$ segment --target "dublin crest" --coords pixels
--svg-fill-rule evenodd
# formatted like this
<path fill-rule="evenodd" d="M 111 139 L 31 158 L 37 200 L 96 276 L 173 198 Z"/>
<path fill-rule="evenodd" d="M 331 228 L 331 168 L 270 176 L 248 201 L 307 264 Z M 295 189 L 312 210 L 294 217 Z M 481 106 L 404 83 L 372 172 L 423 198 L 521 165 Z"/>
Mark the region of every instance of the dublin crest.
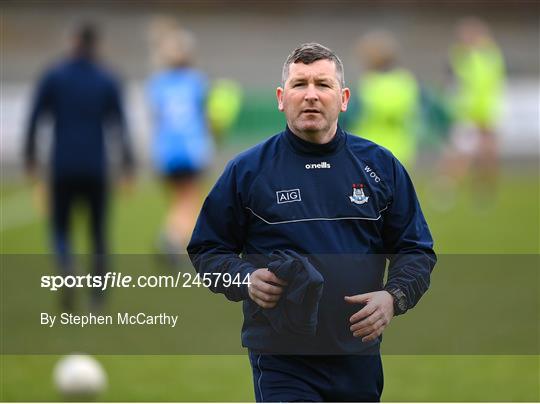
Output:
<path fill-rule="evenodd" d="M 362 184 L 354 184 L 352 185 L 353 189 L 353 193 L 351 197 L 350 195 L 349 197 L 351 201 L 352 202 L 356 204 L 363 204 L 367 202 L 368 202 L 369 197 L 365 195 L 364 190 L 363 191 L 364 185 Z"/>

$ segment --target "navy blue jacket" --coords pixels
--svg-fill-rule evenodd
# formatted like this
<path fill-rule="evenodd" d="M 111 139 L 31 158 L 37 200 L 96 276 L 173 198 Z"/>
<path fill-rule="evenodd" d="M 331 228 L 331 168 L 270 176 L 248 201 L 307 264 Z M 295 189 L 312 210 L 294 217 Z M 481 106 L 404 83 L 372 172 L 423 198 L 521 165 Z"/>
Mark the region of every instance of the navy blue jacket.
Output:
<path fill-rule="evenodd" d="M 357 353 L 378 348 L 379 341 L 364 344 L 350 332 L 348 318 L 361 307 L 346 304 L 343 297 L 380 290 L 384 287 L 399 287 L 406 294 L 409 308 L 414 306 L 429 286 L 431 271 L 436 261 L 432 239 L 410 179 L 404 168 L 388 150 L 362 138 L 348 134 L 339 129 L 331 142 L 321 145 L 306 142 L 294 135 L 289 129 L 242 153 L 230 162 L 205 201 L 188 248 L 192 262 L 199 273 L 225 273 L 245 275 L 268 264 L 268 257 L 273 251 L 290 249 L 306 256 L 324 278 L 324 291 L 320 302 L 317 334 L 311 338 L 277 334 L 263 316 L 252 318 L 245 313 L 253 313 L 246 285 L 226 288 L 222 283 L 210 288 L 234 301 L 244 300 L 243 345 L 257 351 L 281 353 Z M 387 258 L 389 262 L 387 285 L 383 282 Z"/>
<path fill-rule="evenodd" d="M 42 116 L 48 115 L 52 118 L 54 126 L 54 135 L 52 143 L 51 172 L 53 178 L 77 177 L 100 178 L 105 175 L 107 166 L 106 143 L 103 129 L 115 127 L 120 140 L 122 155 L 122 162 L 126 170 L 132 170 L 133 159 L 125 131 L 125 124 L 118 82 L 111 74 L 90 59 L 81 57 L 65 60 L 48 70 L 38 84 L 34 97 L 26 135 L 25 158 L 27 164 L 33 163 L 36 158 L 36 136 L 38 122 Z"/>

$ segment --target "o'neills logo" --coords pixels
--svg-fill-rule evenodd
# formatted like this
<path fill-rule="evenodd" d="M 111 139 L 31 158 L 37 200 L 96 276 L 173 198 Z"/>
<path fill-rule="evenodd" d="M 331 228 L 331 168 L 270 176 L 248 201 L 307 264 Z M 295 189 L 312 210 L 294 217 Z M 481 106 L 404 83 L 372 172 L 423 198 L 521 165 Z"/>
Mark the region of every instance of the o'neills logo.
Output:
<path fill-rule="evenodd" d="M 331 168 L 331 164 L 330 164 L 326 162 L 320 162 L 322 163 L 318 163 L 306 164 L 305 167 L 307 169 L 327 169 Z"/>

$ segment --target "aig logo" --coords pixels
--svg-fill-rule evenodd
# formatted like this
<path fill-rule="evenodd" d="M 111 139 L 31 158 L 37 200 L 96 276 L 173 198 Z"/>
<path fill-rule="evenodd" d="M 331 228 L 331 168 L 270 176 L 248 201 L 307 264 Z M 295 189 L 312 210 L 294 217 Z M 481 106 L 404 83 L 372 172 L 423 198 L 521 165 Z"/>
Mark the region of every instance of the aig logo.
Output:
<path fill-rule="evenodd" d="M 276 191 L 277 201 L 278 204 L 280 204 L 292 202 L 297 202 L 301 201 L 301 197 L 300 190 L 298 189 L 290 189 L 292 190 L 288 190 Z"/>

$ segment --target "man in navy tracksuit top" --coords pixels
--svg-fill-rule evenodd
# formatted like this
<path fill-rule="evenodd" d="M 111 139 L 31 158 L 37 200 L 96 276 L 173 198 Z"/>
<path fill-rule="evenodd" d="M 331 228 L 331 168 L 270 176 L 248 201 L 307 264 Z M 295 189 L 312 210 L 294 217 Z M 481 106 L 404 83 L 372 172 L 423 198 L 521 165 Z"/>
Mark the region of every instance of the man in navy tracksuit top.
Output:
<path fill-rule="evenodd" d="M 389 151 L 367 140 L 345 133 L 337 124 L 339 113 L 345 111 L 351 93 L 344 85 L 342 62 L 332 51 L 321 45 L 312 43 L 300 46 L 288 58 L 283 68 L 282 87 L 277 88 L 278 108 L 286 114 L 287 126 L 285 131 L 241 154 L 231 161 L 205 201 L 188 249 L 192 262 L 199 273 L 226 273 L 242 281 L 249 274 L 250 283 L 227 287 L 221 283 L 212 284 L 211 289 L 234 301 L 243 301 L 244 319 L 241 342 L 249 349 L 257 401 L 378 401 L 382 392 L 383 379 L 379 348 L 382 332 L 394 315 L 402 314 L 416 304 L 429 285 L 430 275 L 436 260 L 431 236 L 410 180 L 404 168 Z M 318 307 L 315 335 L 278 332 L 260 311 L 270 311 L 287 302 L 288 284 L 268 269 L 264 258 L 277 251 L 291 250 L 306 257 L 325 280 Z M 386 285 L 383 280 L 386 259 L 390 262 Z"/>
<path fill-rule="evenodd" d="M 81 200 L 88 206 L 94 257 L 93 272 L 101 276 L 105 272 L 106 236 L 107 176 L 107 160 L 105 130 L 116 128 L 121 149 L 124 174 L 130 176 L 133 168 L 133 158 L 127 137 L 118 81 L 96 61 L 98 33 L 94 26 L 86 24 L 80 27 L 74 35 L 71 55 L 47 71 L 37 86 L 29 119 L 24 154 L 27 173 L 35 177 L 36 163 L 36 141 L 37 129 L 42 117 L 48 115 L 54 120 L 54 131 L 51 155 L 50 187 L 53 247 L 60 263 L 60 268 L 64 275 L 72 273 L 73 269 L 69 236 L 70 214 L 76 200 Z M 71 293 L 65 292 L 62 301 L 65 310 L 72 310 L 73 300 Z M 92 303 L 101 304 L 101 295 L 96 288 Z"/>

